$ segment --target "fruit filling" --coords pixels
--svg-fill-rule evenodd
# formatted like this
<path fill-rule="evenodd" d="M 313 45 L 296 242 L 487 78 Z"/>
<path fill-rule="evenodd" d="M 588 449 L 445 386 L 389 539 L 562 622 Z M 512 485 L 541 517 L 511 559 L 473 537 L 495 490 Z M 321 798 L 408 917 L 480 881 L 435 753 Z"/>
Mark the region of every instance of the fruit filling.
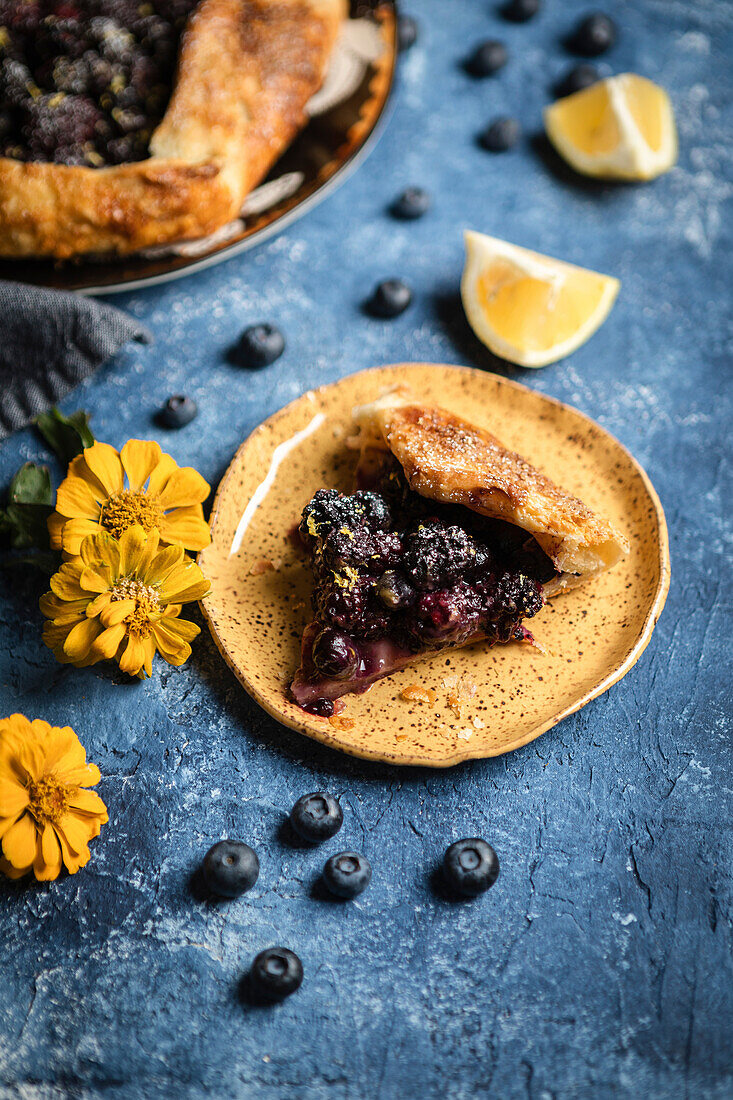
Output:
<path fill-rule="evenodd" d="M 53 0 L 0 0 L 0 155 L 20 160 L 98 167 L 142 160 L 149 155 L 149 139 L 165 113 L 172 89 L 180 35 L 198 0 Z"/>
<path fill-rule="evenodd" d="M 435 503 L 410 490 L 399 465 L 384 466 L 373 486 L 346 496 L 335 490 L 320 489 L 304 509 L 299 531 L 310 554 L 314 578 L 313 604 L 316 617 L 304 633 L 301 664 L 291 688 L 295 701 L 319 716 L 332 713 L 332 700 L 346 693 L 366 690 L 375 680 L 410 663 L 417 652 L 447 648 L 482 639 L 489 645 L 531 637 L 521 621 L 536 614 L 544 603 L 542 584 L 555 575 L 554 566 L 533 538 L 516 526 L 477 515 L 462 507 Z"/>

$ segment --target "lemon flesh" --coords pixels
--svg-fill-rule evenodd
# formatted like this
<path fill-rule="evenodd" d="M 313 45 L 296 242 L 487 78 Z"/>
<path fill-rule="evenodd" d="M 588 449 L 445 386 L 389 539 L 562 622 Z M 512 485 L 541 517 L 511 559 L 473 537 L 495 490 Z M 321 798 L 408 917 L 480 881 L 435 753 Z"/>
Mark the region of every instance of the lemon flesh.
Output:
<path fill-rule="evenodd" d="M 626 73 L 600 81 L 588 88 L 559 100 L 544 110 L 545 129 L 550 140 L 562 157 L 581 174 L 609 179 L 650 180 L 668 170 L 677 159 L 677 137 L 673 111 L 666 91 L 651 81 L 635 74 Z"/>
<path fill-rule="evenodd" d="M 476 232 L 467 232 L 465 236 L 467 256 L 461 286 L 461 295 L 466 315 L 476 335 L 494 354 L 522 366 L 541 367 L 566 356 L 586 341 L 606 319 L 621 285 L 617 279 L 575 266 Z"/>

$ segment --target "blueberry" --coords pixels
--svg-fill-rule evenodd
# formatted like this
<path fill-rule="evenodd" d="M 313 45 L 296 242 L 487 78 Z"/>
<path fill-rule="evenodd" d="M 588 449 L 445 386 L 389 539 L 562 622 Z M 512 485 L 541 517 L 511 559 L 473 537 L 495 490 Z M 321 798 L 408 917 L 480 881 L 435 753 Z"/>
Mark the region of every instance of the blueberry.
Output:
<path fill-rule="evenodd" d="M 584 56 L 598 56 L 614 45 L 617 35 L 616 27 L 613 21 L 605 14 L 597 12 L 583 18 L 576 28 L 569 41 L 571 49 Z"/>
<path fill-rule="evenodd" d="M 453 891 L 466 897 L 474 897 L 489 889 L 495 882 L 499 873 L 499 861 L 494 849 L 482 838 L 468 838 L 460 840 L 449 846 L 445 853 L 443 863 L 443 872 L 446 882 Z"/>
<path fill-rule="evenodd" d="M 541 5 L 540 0 L 510 0 L 503 9 L 502 13 L 504 17 L 514 22 L 526 22 L 535 16 L 539 10 Z"/>
<path fill-rule="evenodd" d="M 253 961 L 250 973 L 250 981 L 255 994 L 270 1001 L 281 1000 L 295 992 L 303 982 L 303 967 L 300 959 L 295 953 L 284 947 L 276 946 L 260 952 Z"/>
<path fill-rule="evenodd" d="M 381 602 L 388 608 L 392 610 L 408 606 L 416 599 L 416 593 L 414 589 L 400 573 L 394 570 L 386 570 L 379 579 L 376 586 L 376 593 Z"/>
<path fill-rule="evenodd" d="M 558 97 L 564 97 L 585 89 L 600 80 L 600 75 L 593 65 L 582 63 L 569 70 L 555 88 L 555 92 Z"/>
<path fill-rule="evenodd" d="M 301 797 L 294 805 L 290 815 L 290 824 L 297 835 L 302 839 L 313 844 L 318 844 L 334 836 L 343 824 L 343 812 L 337 799 L 327 793 L 315 792 Z"/>
<path fill-rule="evenodd" d="M 227 839 L 214 844 L 207 853 L 203 862 L 203 872 L 206 885 L 212 893 L 225 898 L 236 898 L 253 887 L 259 875 L 259 862 L 256 852 L 245 843 Z"/>
<path fill-rule="evenodd" d="M 411 48 L 417 40 L 418 36 L 418 23 L 414 18 L 408 15 L 398 16 L 397 25 L 397 47 L 399 52 L 405 51 Z"/>
<path fill-rule="evenodd" d="M 390 208 L 392 215 L 397 218 L 405 220 L 413 220 L 421 217 L 430 209 L 430 195 L 424 190 L 417 187 L 412 187 L 405 190 L 394 202 Z"/>
<path fill-rule="evenodd" d="M 377 285 L 370 300 L 367 304 L 367 308 L 372 315 L 382 318 L 389 319 L 396 317 L 406 310 L 412 301 L 412 293 L 409 287 L 401 280 L 389 279 Z"/>
<path fill-rule="evenodd" d="M 355 647 L 347 635 L 331 627 L 327 627 L 315 637 L 312 649 L 312 657 L 314 665 L 320 672 L 335 678 L 349 678 L 356 670 L 358 657 Z"/>
<path fill-rule="evenodd" d="M 476 47 L 476 48 L 466 61 L 466 70 L 472 75 L 478 77 L 486 77 L 494 74 L 506 65 L 508 57 L 505 46 L 501 42 L 494 40 L 487 40 Z"/>
<path fill-rule="evenodd" d="M 248 327 L 242 334 L 234 352 L 234 356 L 238 364 L 245 367 L 257 369 L 270 365 L 280 357 L 285 349 L 285 340 L 281 332 L 271 324 L 264 323 Z"/>
<path fill-rule="evenodd" d="M 334 706 L 333 701 L 325 698 L 320 698 L 308 703 L 304 704 L 302 709 L 311 714 L 318 717 L 329 718 L 334 714 Z"/>
<path fill-rule="evenodd" d="M 351 899 L 362 893 L 368 887 L 372 874 L 370 862 L 362 855 L 353 851 L 344 851 L 333 856 L 326 861 L 323 872 L 323 879 L 329 891 L 336 896 L 346 899 Z"/>
<path fill-rule="evenodd" d="M 174 395 L 169 397 L 165 404 L 159 412 L 157 417 L 158 421 L 164 428 L 173 429 L 183 428 L 197 416 L 198 410 L 196 403 L 190 398 L 184 395 Z"/>
<path fill-rule="evenodd" d="M 516 145 L 520 137 L 521 131 L 518 121 L 510 117 L 501 117 L 494 120 L 480 136 L 480 143 L 484 149 L 493 152 L 504 152 Z"/>

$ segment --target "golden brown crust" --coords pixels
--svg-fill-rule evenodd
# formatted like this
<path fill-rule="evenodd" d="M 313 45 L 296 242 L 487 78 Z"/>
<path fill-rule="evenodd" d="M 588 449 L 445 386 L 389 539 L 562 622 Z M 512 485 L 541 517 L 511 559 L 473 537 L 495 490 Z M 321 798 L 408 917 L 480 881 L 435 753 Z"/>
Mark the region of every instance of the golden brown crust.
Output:
<path fill-rule="evenodd" d="M 202 0 L 182 38 L 178 74 L 167 113 L 151 139 L 150 159 L 117 167 L 99 169 L 22 162 L 0 157 L 0 256 L 46 256 L 64 258 L 91 253 L 128 254 L 150 246 L 206 236 L 237 216 L 246 195 L 264 176 L 306 120 L 305 105 L 321 84 L 345 9 L 345 0 Z"/>
<path fill-rule="evenodd" d="M 615 564 L 628 550 L 627 539 L 608 522 L 591 511 L 585 504 L 560 487 L 516 453 L 506 449 L 493 435 L 442 409 L 422 406 L 405 390 L 395 391 L 354 413 L 362 431 L 360 439 L 363 447 L 386 446 L 401 464 L 411 489 L 430 499 L 463 505 L 478 513 L 515 524 L 532 533 L 562 575 L 558 582 L 546 587 L 550 595 Z"/>

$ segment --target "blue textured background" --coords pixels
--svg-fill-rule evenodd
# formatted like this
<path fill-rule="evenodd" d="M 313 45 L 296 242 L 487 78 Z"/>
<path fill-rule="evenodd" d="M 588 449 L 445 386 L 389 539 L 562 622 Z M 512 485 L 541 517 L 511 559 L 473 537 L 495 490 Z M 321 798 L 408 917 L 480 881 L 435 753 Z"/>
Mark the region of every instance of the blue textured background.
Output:
<path fill-rule="evenodd" d="M 722 0 L 622 0 L 604 5 L 620 22 L 620 42 L 602 61 L 603 72 L 636 70 L 660 81 L 671 92 L 681 133 L 680 164 L 650 186 L 607 186 L 580 180 L 532 140 L 552 81 L 571 61 L 558 43 L 586 4 L 546 0 L 541 17 L 524 27 L 503 23 L 487 0 L 413 0 L 423 38 L 402 62 L 393 120 L 371 159 L 326 204 L 258 251 L 176 284 L 116 299 L 155 331 L 154 346 L 128 350 L 64 403 L 91 410 L 96 435 L 118 446 L 131 436 L 153 438 L 216 484 L 237 445 L 261 419 L 309 387 L 368 366 L 405 359 L 459 362 L 496 369 L 579 407 L 617 435 L 648 469 L 668 512 L 673 564 L 671 595 L 650 647 L 630 674 L 602 698 L 519 752 L 441 773 L 393 770 L 344 758 L 275 725 L 241 691 L 205 633 L 181 671 L 158 662 L 150 682 L 129 685 L 109 670 L 60 667 L 42 647 L 36 576 L 0 575 L 0 713 L 19 710 L 76 728 L 101 770 L 111 817 L 84 872 L 47 886 L 1 887 L 0 1094 L 4 1097 L 222 1098 L 562 1097 L 724 1098 L 733 1090 L 731 943 L 730 623 L 731 329 L 733 6 Z M 457 301 L 464 227 L 476 228 L 621 277 L 622 293 L 605 327 L 570 359 L 537 373 L 494 362 L 469 333 Z M 429 875 L 448 841 L 476 833 L 486 835 L 501 856 L 502 874 L 491 894 L 471 904 L 451 904 L 432 893 Z M 259 850 L 263 872 L 253 893 L 232 904 L 210 905 L 191 893 L 189 878 L 209 845 L 224 834 L 245 838 Z M 266 1010 L 240 1005 L 236 985 L 255 952 L 277 941 L 293 947 L 304 960 L 306 983 L 288 1003 Z M 344 830 L 321 853 L 291 849 L 279 837 L 284 816 L 298 795 L 321 786 L 339 794 L 346 812 Z M 373 885 L 355 904 L 333 904 L 311 895 L 325 854 L 353 843 L 374 862 Z M 257 377 L 227 365 L 223 352 L 245 325 L 265 318 L 279 324 L 289 339 L 284 357 Z M 368 319 L 359 306 L 375 281 L 396 274 L 412 282 L 415 305 L 392 324 Z M 476 148 L 475 135 L 495 114 L 516 111 L 528 135 L 517 151 L 493 157 Z M 459 67 L 469 48 L 486 36 L 504 39 L 512 58 L 499 78 L 475 83 Z M 181 433 L 160 432 L 151 417 L 169 393 L 182 390 L 199 401 L 200 418 Z M 384 212 L 393 195 L 412 183 L 431 189 L 435 208 L 417 224 L 395 223 Z M 36 438 L 26 431 L 0 447 L 0 481 L 5 484 L 20 461 L 45 458 Z"/>

